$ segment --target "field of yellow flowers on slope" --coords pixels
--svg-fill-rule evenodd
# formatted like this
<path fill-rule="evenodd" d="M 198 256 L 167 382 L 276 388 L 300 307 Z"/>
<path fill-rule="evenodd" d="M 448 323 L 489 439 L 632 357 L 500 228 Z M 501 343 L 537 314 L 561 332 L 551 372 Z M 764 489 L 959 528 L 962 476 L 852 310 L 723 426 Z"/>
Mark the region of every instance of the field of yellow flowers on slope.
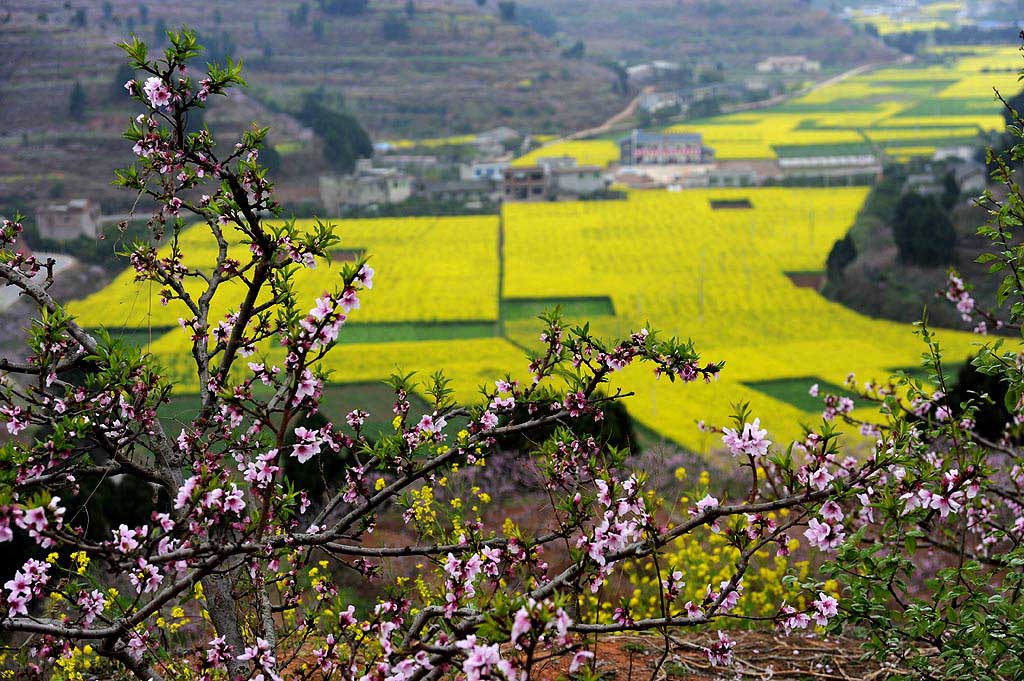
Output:
<path fill-rule="evenodd" d="M 794 379 L 842 385 L 849 371 L 862 380 L 887 378 L 894 369 L 917 367 L 923 348 L 910 326 L 872 319 L 825 300 L 813 289 L 797 287 L 786 273 L 821 270 L 830 247 L 847 230 L 867 194 L 867 188 L 821 189 L 758 188 L 667 192 L 631 192 L 626 201 L 513 204 L 505 207 L 505 298 L 570 299 L 576 297 L 608 296 L 616 314 L 588 320 L 598 334 L 616 336 L 649 325 L 664 333 L 693 339 L 706 360 L 726 360 L 726 367 L 717 384 L 681 386 L 654 378 L 647 370 L 629 368 L 618 378 L 619 385 L 638 394 L 626 402 L 630 413 L 645 425 L 699 452 L 717 443 L 694 427 L 699 420 L 722 425 L 734 402 L 747 400 L 775 436 L 796 437 L 800 423 L 818 418 L 750 386 L 763 382 Z M 962 363 L 977 338 L 967 333 L 942 332 L 950 359 Z M 505 322 L 507 335 L 523 344 L 535 344 L 536 327 L 522 320 Z M 711 201 L 747 200 L 751 208 L 712 209 Z"/>
<path fill-rule="evenodd" d="M 581 299 L 607 298 L 613 313 L 589 319 L 598 334 L 617 337 L 648 325 L 664 333 L 693 338 L 706 360 L 726 360 L 726 369 L 717 383 L 684 385 L 655 380 L 648 369 L 630 368 L 616 376 L 619 386 L 637 393 L 626 402 L 629 410 L 643 425 L 696 451 L 708 451 L 718 441 L 696 429 L 697 420 L 723 424 L 734 402 L 748 400 L 778 440 L 799 435 L 799 423 L 817 418 L 758 385 L 785 379 L 841 385 L 850 370 L 864 381 L 917 365 L 922 348 L 908 326 L 870 319 L 827 301 L 813 290 L 796 286 L 786 273 L 820 271 L 830 246 L 849 227 L 867 192 L 866 188 L 823 189 L 760 188 L 669 192 L 631 192 L 625 201 L 510 204 L 503 209 L 505 304 L 524 299 L 549 306 Z M 378 271 L 374 289 L 364 293 L 362 307 L 351 315 L 348 334 L 367 321 L 496 320 L 499 314 L 497 220 L 491 217 L 340 221 L 339 226 L 345 248 L 366 249 Z M 535 346 L 540 324 L 536 320 L 507 318 L 504 338 L 494 332 L 490 337 L 342 343 L 326 361 L 335 383 L 381 382 L 394 372 L 446 370 L 460 399 L 474 400 L 478 385 L 510 372 L 525 378 L 524 347 Z M 162 309 L 128 272 L 101 293 L 70 306 L 84 325 L 147 329 L 150 309 Z M 175 326 L 149 344 L 180 392 L 195 392 L 187 334 Z M 336 268 L 322 267 L 303 274 L 299 290 L 310 305 L 336 274 Z M 968 334 L 943 333 L 951 361 L 962 361 L 975 338 Z M 197 262 L 210 254 L 199 227 L 182 238 L 192 240 Z M 268 342 L 259 352 L 279 362 L 281 350 Z M 225 310 L 236 304 L 229 291 L 219 306 Z"/>
<path fill-rule="evenodd" d="M 1021 56 L 1017 47 L 967 46 L 937 49 L 915 63 L 878 69 L 822 86 L 790 102 L 760 110 L 736 113 L 666 128 L 671 132 L 699 132 L 722 160 L 882 152 L 896 158 L 931 155 L 937 146 L 974 141 L 979 131 L 1004 128 L 1000 105 L 993 97 L 993 87 L 1009 97 L 1022 89 L 1017 79 Z M 619 159 L 615 141 L 604 139 L 576 141 L 556 141 L 516 160 L 516 164 L 528 164 L 543 156 L 574 156 L 580 163 L 604 165 Z"/>
<path fill-rule="evenodd" d="M 372 255 L 373 265 L 379 270 L 378 285 L 389 293 L 359 312 L 359 322 L 496 321 L 498 314 L 498 256 L 497 252 L 498 220 L 495 216 L 335 220 L 342 238 L 341 249 L 351 259 L 360 252 Z M 84 326 L 117 329 L 164 329 L 178 326 L 178 318 L 191 316 L 181 302 L 161 305 L 158 287 L 134 281 L 134 271 L 126 270 L 104 289 L 69 307 Z M 187 266 L 208 269 L 216 262 L 216 245 L 205 228 L 185 229 L 179 241 Z M 296 292 L 311 300 L 335 285 L 340 267 L 323 266 L 301 272 L 296 281 Z M 241 287 L 235 287 L 216 296 L 212 313 L 218 317 L 237 306 L 241 299 Z M 247 256 L 246 247 L 237 244 L 230 255 L 244 262 Z M 161 255 L 169 254 L 169 247 L 162 248 Z"/>

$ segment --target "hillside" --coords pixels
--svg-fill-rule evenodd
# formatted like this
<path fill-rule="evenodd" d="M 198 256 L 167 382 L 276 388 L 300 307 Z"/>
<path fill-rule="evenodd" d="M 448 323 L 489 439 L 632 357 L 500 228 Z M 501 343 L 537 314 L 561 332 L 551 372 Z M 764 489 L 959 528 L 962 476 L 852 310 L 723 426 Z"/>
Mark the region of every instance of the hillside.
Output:
<path fill-rule="evenodd" d="M 613 74 L 600 66 L 562 57 L 553 42 L 517 24 L 499 21 L 492 3 L 481 10 L 473 0 L 416 0 L 411 18 L 402 0 L 373 0 L 360 16 L 335 16 L 320 9 L 322 3 L 228 0 L 212 4 L 195 0 L 161 3 L 149 0 L 43 0 L 28 4 L 8 4 L 0 13 L 0 53 L 4 54 L 0 71 L 0 203 L 31 202 L 47 196 L 82 192 L 110 203 L 118 199 L 106 186 L 125 147 L 117 140 L 132 107 L 119 88 L 117 71 L 123 57 L 115 45 L 132 31 L 152 42 L 163 24 L 174 28 L 184 22 L 196 27 L 215 57 L 228 53 L 244 59 L 249 88 L 243 97 L 215 104 L 206 120 L 212 126 L 244 126 L 255 119 L 274 127 L 273 143 L 298 156 L 285 166 L 285 174 L 316 171 L 317 153 L 301 154 L 310 134 L 277 112 L 295 111 L 298 95 L 321 87 L 334 103 L 342 98 L 375 139 L 434 137 L 508 125 L 527 132 L 573 129 L 597 123 L 624 106 L 620 97 L 612 92 Z M 86 92 L 85 116 L 75 121 L 69 117 L 69 96 L 76 80 Z M 390 19 L 405 27 L 385 38 L 385 22 Z"/>
<path fill-rule="evenodd" d="M 893 55 L 893 51 L 823 9 L 813 9 L 804 0 L 733 0 L 633 0 L 627 3 L 612 0 L 529 0 L 525 5 L 546 10 L 563 30 L 586 43 L 588 53 L 629 60 L 666 59 L 695 63 L 720 60 L 728 69 L 747 70 L 766 56 L 776 54 L 802 54 L 820 61 L 824 68 L 841 68 Z"/>
<path fill-rule="evenodd" d="M 829 298 L 863 314 L 908 323 L 919 321 L 926 310 L 931 326 L 959 329 L 971 328 L 975 323 L 965 324 L 955 306 L 936 294 L 946 288 L 948 265 L 924 266 L 901 262 L 891 226 L 879 206 L 882 202 L 876 198 L 880 190 L 876 188 L 874 197 L 868 201 L 850 232 L 857 251 L 855 258 L 824 287 L 823 293 Z M 971 294 L 986 309 L 996 309 L 996 293 L 1001 278 L 988 275 L 988 266 L 975 262 L 980 255 L 992 251 L 992 243 L 987 239 L 977 235 L 977 228 L 988 220 L 986 212 L 966 196 L 947 212 L 957 235 L 957 244 L 951 266 L 955 267 L 966 281 L 975 287 Z M 993 187 L 996 194 L 1002 194 L 999 187 Z"/>

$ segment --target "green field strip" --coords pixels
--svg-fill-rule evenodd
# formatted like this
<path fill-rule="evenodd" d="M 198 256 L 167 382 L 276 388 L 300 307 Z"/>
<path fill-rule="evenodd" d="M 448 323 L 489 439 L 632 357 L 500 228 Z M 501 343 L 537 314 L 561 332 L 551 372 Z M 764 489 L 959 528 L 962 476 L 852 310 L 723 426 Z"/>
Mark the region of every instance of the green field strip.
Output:
<path fill-rule="evenodd" d="M 879 96 L 874 98 L 849 98 L 838 99 L 825 103 L 807 103 L 793 102 L 779 105 L 765 111 L 768 113 L 801 114 L 824 114 L 833 115 L 848 112 L 877 112 L 881 113 L 879 104 L 884 101 L 890 101 L 894 98 L 890 96 L 883 97 Z"/>
<path fill-rule="evenodd" d="M 778 145 L 771 147 L 780 158 L 795 158 L 829 156 L 843 156 L 872 154 L 873 150 L 871 144 L 861 143 L 839 143 L 835 144 L 803 145 Z"/>
<path fill-rule="evenodd" d="M 742 384 L 775 399 L 808 413 L 819 412 L 824 409 L 823 398 L 826 394 L 855 397 L 853 393 L 842 387 L 813 376 L 805 377 L 775 379 L 760 381 L 747 381 Z M 814 397 L 809 394 L 810 387 L 815 384 L 819 385 L 819 397 Z"/>
<path fill-rule="evenodd" d="M 932 98 L 921 102 L 902 111 L 892 118 L 914 117 L 955 116 L 961 117 L 976 114 L 997 114 L 1001 113 L 994 103 L 992 98 Z"/>
<path fill-rule="evenodd" d="M 350 323 L 344 325 L 338 338 L 338 344 L 407 342 L 489 338 L 498 336 L 497 322 L 493 320 L 446 320 L 438 321 Z M 144 347 L 151 341 L 179 327 L 155 327 L 151 329 L 141 328 L 134 328 L 119 330 L 109 330 L 111 337 L 122 341 L 134 347 Z M 95 333 L 95 329 L 89 329 L 89 333 Z"/>
<path fill-rule="evenodd" d="M 894 376 L 900 373 L 904 373 L 910 378 L 925 381 L 929 381 L 929 375 L 932 371 L 931 367 L 927 368 L 919 366 L 900 367 L 886 369 Z M 943 372 L 947 382 L 955 382 L 958 375 L 965 363 L 963 362 L 943 362 Z"/>
<path fill-rule="evenodd" d="M 345 418 L 349 411 L 358 408 L 370 414 L 362 430 L 372 439 L 384 434 L 394 434 L 392 423 L 394 414 L 392 410 L 395 396 L 391 388 L 383 382 L 328 383 L 324 387 L 319 412 L 339 429 L 349 430 Z M 181 427 L 192 422 L 200 407 L 199 394 L 177 394 L 158 408 L 158 414 L 162 422 L 168 426 Z M 410 404 L 410 413 L 417 416 L 430 411 L 426 401 L 417 394 L 411 393 L 406 397 Z M 269 389 L 257 384 L 253 389 L 257 396 L 269 396 Z"/>
<path fill-rule="evenodd" d="M 497 322 L 493 320 L 469 320 L 463 321 L 409 322 L 383 322 L 346 324 L 342 329 L 338 339 L 339 344 L 408 342 L 489 338 L 498 336 Z"/>
<path fill-rule="evenodd" d="M 540 298 L 510 298 L 501 300 L 501 317 L 505 320 L 516 320 L 533 319 L 542 314 L 555 308 L 560 307 L 562 314 L 567 317 L 592 317 L 615 316 L 614 306 L 609 296 L 589 296 L 587 297 Z"/>
<path fill-rule="evenodd" d="M 914 138 L 896 140 L 878 141 L 875 143 L 884 149 L 892 148 L 913 147 L 920 146 L 925 147 L 948 146 L 975 146 L 979 141 L 977 136 L 964 137 L 962 136 L 950 136 L 952 137 Z"/>

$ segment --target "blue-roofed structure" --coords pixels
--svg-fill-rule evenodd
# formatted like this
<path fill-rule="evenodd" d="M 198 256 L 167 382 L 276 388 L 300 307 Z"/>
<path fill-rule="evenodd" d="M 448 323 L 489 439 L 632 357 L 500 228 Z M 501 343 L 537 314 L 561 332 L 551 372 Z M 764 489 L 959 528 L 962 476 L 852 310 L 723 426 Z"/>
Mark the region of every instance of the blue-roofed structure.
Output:
<path fill-rule="evenodd" d="M 709 163 L 714 160 L 714 150 L 703 144 L 703 136 L 698 133 L 659 133 L 634 129 L 630 134 L 619 141 L 620 149 L 620 160 L 623 165 L 672 165 Z"/>

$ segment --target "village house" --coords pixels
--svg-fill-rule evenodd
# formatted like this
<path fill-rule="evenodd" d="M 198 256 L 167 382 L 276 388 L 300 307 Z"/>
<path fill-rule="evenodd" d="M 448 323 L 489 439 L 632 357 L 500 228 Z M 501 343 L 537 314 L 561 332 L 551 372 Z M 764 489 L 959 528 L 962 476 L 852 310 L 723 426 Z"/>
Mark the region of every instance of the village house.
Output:
<path fill-rule="evenodd" d="M 804 56 L 800 55 L 787 55 L 785 56 L 772 56 L 763 60 L 756 65 L 757 72 L 762 73 L 779 73 L 788 75 L 802 73 L 815 73 L 820 72 L 821 68 L 820 62 L 815 60 L 811 60 Z"/>
<path fill-rule="evenodd" d="M 455 202 L 470 208 L 479 207 L 485 202 L 496 202 L 500 200 L 501 194 L 494 181 L 487 179 L 462 179 L 449 181 L 418 183 L 414 189 L 415 196 L 431 201 Z"/>
<path fill-rule="evenodd" d="M 625 69 L 627 75 L 630 82 L 638 84 L 649 82 L 681 70 L 680 63 L 662 60 L 656 60 L 649 63 L 643 63 L 630 66 Z"/>
<path fill-rule="evenodd" d="M 966 161 L 953 164 L 952 171 L 958 187 L 961 192 L 965 194 L 976 195 L 980 194 L 986 189 L 989 177 L 988 171 L 985 165 L 979 162 L 973 161 Z"/>
<path fill-rule="evenodd" d="M 41 238 L 60 241 L 72 240 L 82 236 L 94 238 L 98 235 L 100 223 L 99 206 L 90 199 L 74 199 L 62 204 L 55 203 L 39 208 L 36 212 L 36 224 Z"/>
<path fill-rule="evenodd" d="M 355 171 L 347 175 L 321 175 L 319 179 L 320 197 L 325 210 L 335 214 L 342 214 L 344 206 L 365 206 L 398 203 L 412 197 L 412 178 L 394 168 L 374 168 L 369 159 L 361 159 L 357 164 Z"/>
<path fill-rule="evenodd" d="M 537 159 L 536 165 L 524 167 L 510 167 L 505 170 L 502 188 L 502 196 L 505 201 L 535 201 L 578 198 L 607 190 L 611 182 L 600 167 L 595 165 L 577 165 L 576 159 L 569 157 L 543 157 Z"/>
<path fill-rule="evenodd" d="M 506 149 L 506 145 L 510 145 L 519 138 L 519 132 L 506 126 L 502 126 L 477 134 L 474 139 L 473 144 L 476 149 L 478 154 L 485 157 L 494 157 L 502 155 Z"/>
<path fill-rule="evenodd" d="M 611 181 L 605 177 L 600 167 L 595 165 L 576 166 L 552 168 L 549 172 L 552 189 L 557 195 L 584 196 L 607 190 Z"/>
<path fill-rule="evenodd" d="M 540 201 L 548 199 L 548 177 L 544 168 L 538 164 L 533 166 L 511 167 L 505 169 L 503 179 L 502 194 L 504 201 Z"/>
<path fill-rule="evenodd" d="M 509 160 L 506 158 L 498 160 L 478 161 L 468 164 L 461 164 L 459 170 L 460 179 L 465 181 L 474 180 L 489 180 L 495 182 L 499 182 L 503 179 L 504 172 L 509 166 Z"/>
<path fill-rule="evenodd" d="M 976 160 L 978 151 L 973 145 L 953 145 L 951 146 L 937 147 L 932 158 L 935 161 L 960 161 L 967 162 Z"/>

